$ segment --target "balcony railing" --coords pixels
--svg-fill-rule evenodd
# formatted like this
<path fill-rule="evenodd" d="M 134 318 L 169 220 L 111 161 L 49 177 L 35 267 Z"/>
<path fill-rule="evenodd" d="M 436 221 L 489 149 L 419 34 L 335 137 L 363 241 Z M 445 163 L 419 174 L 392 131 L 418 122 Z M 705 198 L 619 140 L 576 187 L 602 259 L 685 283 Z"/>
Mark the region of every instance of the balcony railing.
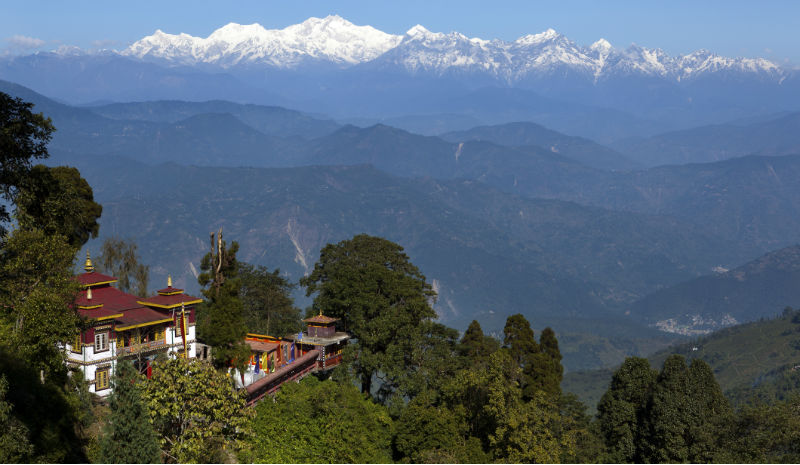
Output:
<path fill-rule="evenodd" d="M 166 341 L 162 339 L 149 342 L 121 347 L 117 347 L 117 355 L 122 356 L 126 355 L 133 354 L 158 348 L 167 346 Z"/>

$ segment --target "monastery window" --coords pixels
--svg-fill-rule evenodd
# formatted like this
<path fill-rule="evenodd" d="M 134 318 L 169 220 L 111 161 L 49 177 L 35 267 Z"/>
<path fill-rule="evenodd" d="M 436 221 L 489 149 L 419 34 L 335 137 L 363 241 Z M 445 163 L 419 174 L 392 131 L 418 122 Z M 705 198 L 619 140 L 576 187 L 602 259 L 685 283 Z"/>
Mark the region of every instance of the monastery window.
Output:
<path fill-rule="evenodd" d="M 123 334 L 124 333 L 117 333 L 117 340 L 116 345 L 118 349 L 124 347 L 125 345 L 125 338 Z"/>
<path fill-rule="evenodd" d="M 166 339 L 166 328 L 162 326 L 162 327 L 157 328 L 155 331 L 154 340 L 157 341 L 162 341 Z"/>
<path fill-rule="evenodd" d="M 98 369 L 95 374 L 95 391 L 103 390 L 109 388 L 109 376 L 110 368 L 105 368 L 101 369 Z"/>
<path fill-rule="evenodd" d="M 78 333 L 72 343 L 71 351 L 74 353 L 81 353 L 82 351 L 82 337 L 81 333 Z"/>
<path fill-rule="evenodd" d="M 95 333 L 95 352 L 100 352 L 108 350 L 108 332 L 104 332 L 100 333 Z"/>
<path fill-rule="evenodd" d="M 180 319 L 179 322 L 174 328 L 176 338 L 177 337 L 181 337 L 182 335 L 182 330 L 180 322 Z"/>

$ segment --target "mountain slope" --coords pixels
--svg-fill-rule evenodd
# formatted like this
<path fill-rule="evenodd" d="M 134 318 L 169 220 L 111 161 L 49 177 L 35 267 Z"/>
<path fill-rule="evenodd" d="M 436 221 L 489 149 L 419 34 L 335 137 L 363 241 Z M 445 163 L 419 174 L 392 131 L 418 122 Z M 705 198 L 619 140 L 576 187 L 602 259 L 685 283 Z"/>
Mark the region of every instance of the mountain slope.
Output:
<path fill-rule="evenodd" d="M 585 138 L 569 136 L 548 129 L 538 124 L 527 122 L 518 122 L 494 126 L 483 126 L 475 127 L 466 131 L 451 132 L 441 135 L 443 139 L 453 142 L 472 141 L 481 140 L 508 146 L 538 146 L 593 167 L 601 169 L 630 169 L 636 166 L 634 162 L 617 152 Z"/>
<path fill-rule="evenodd" d="M 280 107 L 236 103 L 225 101 L 190 102 L 184 101 L 152 101 L 145 102 L 118 103 L 88 108 L 93 112 L 108 118 L 119 120 L 139 120 L 163 123 L 174 123 L 200 114 L 221 113 L 231 114 L 241 121 L 262 133 L 270 136 L 313 138 L 329 134 L 339 128 L 339 124 L 329 120 L 318 119 L 303 113 Z"/>
<path fill-rule="evenodd" d="M 767 398 L 778 389 L 789 390 L 780 394 L 786 396 L 797 393 L 800 383 L 797 371 L 800 364 L 800 311 L 786 310 L 776 317 L 725 328 L 708 335 L 661 350 L 648 356 L 652 367 L 660 369 L 668 355 L 679 354 L 685 356 L 689 364 L 692 359 L 701 359 L 710 365 L 719 384 L 726 396 L 736 404 L 746 401 L 754 394 Z M 577 394 L 593 410 L 611 382 L 614 369 L 606 369 L 566 373 L 562 385 L 563 390 Z"/>
<path fill-rule="evenodd" d="M 145 260 L 153 265 L 154 276 L 167 275 L 166 265 L 182 267 L 171 271 L 177 279 L 190 279 L 188 263 L 196 262 L 205 252 L 206 232 L 224 225 L 228 236 L 242 243 L 242 259 L 279 267 L 296 280 L 311 268 L 321 247 L 362 232 L 384 236 L 406 246 L 413 260 L 440 289 L 439 310 L 448 320 L 466 324 L 472 317 L 481 316 L 490 328 L 501 328 L 508 313 L 525 312 L 536 318 L 579 318 L 613 310 L 657 288 L 700 275 L 716 263 L 741 260 L 737 247 L 672 219 L 606 211 L 565 202 L 533 200 L 510 196 L 475 182 L 396 179 L 367 166 L 277 169 L 207 168 L 172 165 L 148 166 L 109 157 L 78 157 L 73 154 L 57 154 L 51 162 L 76 164 L 95 190 L 95 197 L 103 204 L 102 235 L 122 233 L 136 237 Z"/>
<path fill-rule="evenodd" d="M 732 270 L 698 278 L 655 292 L 632 304 L 628 309 L 631 315 L 667 331 L 697 334 L 738 322 L 751 321 L 775 314 L 786 306 L 800 301 L 800 244 L 772 252 Z"/>
<path fill-rule="evenodd" d="M 752 154 L 767 155 L 783 155 L 800 153 L 800 113 L 791 113 L 772 120 L 745 125 L 730 124 L 706 126 L 686 130 L 671 132 L 644 139 L 633 139 L 616 142 L 613 147 L 645 165 L 650 166 L 670 164 L 700 163 L 723 160 Z"/>

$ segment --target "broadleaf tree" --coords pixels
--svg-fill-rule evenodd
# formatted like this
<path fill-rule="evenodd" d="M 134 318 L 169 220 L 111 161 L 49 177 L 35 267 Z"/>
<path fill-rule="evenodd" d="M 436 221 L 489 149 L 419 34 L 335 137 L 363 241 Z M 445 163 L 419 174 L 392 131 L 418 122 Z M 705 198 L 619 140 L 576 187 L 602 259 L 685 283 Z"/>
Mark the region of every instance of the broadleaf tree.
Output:
<path fill-rule="evenodd" d="M 140 297 L 146 297 L 149 275 L 149 266 L 141 263 L 138 254 L 138 245 L 131 239 L 124 239 L 115 235 L 104 240 L 101 246 L 100 253 L 95 262 L 98 269 L 113 276 L 118 279 L 117 286 L 122 292 L 132 292 Z"/>
<path fill-rule="evenodd" d="M 30 174 L 32 160 L 48 158 L 47 144 L 50 140 L 55 129 L 50 118 L 32 112 L 33 104 L 0 92 L 0 200 L 13 201 L 20 186 Z M 9 220 L 9 214 L 4 204 L 0 202 L 0 236 L 5 232 L 2 223 Z"/>
<path fill-rule="evenodd" d="M 307 288 L 307 296 L 316 294 L 312 308 L 329 316 L 340 318 L 343 328 L 351 333 L 356 341 L 351 350 L 348 364 L 359 379 L 364 393 L 372 394 L 373 377 L 380 375 L 382 386 L 398 386 L 409 368 L 404 358 L 423 329 L 423 322 L 432 320 L 436 315 L 430 304 L 436 295 L 418 268 L 413 265 L 401 246 L 383 238 L 360 234 L 351 239 L 327 245 L 322 249 L 319 260 L 311 273 L 299 282 Z"/>
<path fill-rule="evenodd" d="M 302 330 L 302 323 L 300 317 L 300 309 L 295 306 L 290 295 L 295 285 L 280 275 L 280 270 L 269 271 L 265 266 L 256 266 L 246 263 L 239 263 L 239 274 L 241 282 L 240 298 L 242 302 L 244 315 L 248 331 L 254 333 L 266 334 L 281 337 Z"/>
<path fill-rule="evenodd" d="M 97 237 L 99 230 L 97 219 L 101 216 L 102 206 L 94 201 L 93 192 L 90 186 L 77 169 L 65 166 L 51 167 L 36 164 L 22 183 L 15 199 L 16 207 L 16 217 L 21 227 L 40 229 L 49 234 L 59 234 L 65 237 L 71 246 L 77 249 L 87 242 L 90 237 Z"/>
<path fill-rule="evenodd" d="M 193 359 L 176 358 L 158 361 L 153 366 L 152 378 L 144 385 L 143 397 L 156 432 L 166 461 L 182 463 L 196 462 L 205 463 L 221 463 L 226 459 L 225 450 L 238 451 L 250 438 L 249 420 L 251 413 L 246 407 L 245 394 L 233 389 L 228 376 L 213 369 L 210 364 Z"/>

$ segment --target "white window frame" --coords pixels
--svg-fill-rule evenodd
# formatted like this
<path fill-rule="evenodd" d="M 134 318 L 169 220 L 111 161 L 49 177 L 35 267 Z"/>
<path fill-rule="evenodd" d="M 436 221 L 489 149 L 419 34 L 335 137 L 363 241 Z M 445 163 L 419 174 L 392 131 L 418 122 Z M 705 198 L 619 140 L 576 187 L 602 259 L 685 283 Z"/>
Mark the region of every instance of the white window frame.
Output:
<path fill-rule="evenodd" d="M 95 334 L 95 340 L 94 349 L 95 353 L 109 350 L 109 345 L 108 340 L 109 332 L 100 332 Z"/>

